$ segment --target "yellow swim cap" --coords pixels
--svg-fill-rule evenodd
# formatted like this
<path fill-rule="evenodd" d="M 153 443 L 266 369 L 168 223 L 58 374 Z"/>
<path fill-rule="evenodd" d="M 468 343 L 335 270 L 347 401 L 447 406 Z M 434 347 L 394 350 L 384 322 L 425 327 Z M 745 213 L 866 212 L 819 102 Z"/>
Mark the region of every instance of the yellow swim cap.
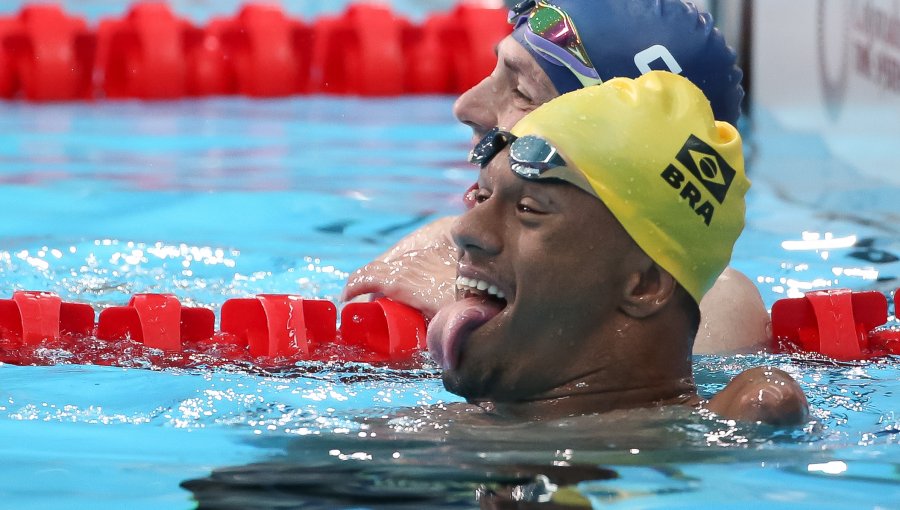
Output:
<path fill-rule="evenodd" d="M 709 101 L 697 87 L 683 76 L 655 70 L 636 79 L 617 78 L 563 95 L 536 109 L 516 124 L 511 133 L 518 137 L 535 135 L 554 145 L 571 168 L 555 167 L 541 173 L 540 178 L 557 178 L 571 182 L 600 198 L 641 248 L 657 263 L 674 277 L 698 303 L 729 263 L 734 245 L 744 226 L 745 205 L 744 197 L 750 185 L 744 171 L 741 136 L 732 125 L 714 120 Z"/>

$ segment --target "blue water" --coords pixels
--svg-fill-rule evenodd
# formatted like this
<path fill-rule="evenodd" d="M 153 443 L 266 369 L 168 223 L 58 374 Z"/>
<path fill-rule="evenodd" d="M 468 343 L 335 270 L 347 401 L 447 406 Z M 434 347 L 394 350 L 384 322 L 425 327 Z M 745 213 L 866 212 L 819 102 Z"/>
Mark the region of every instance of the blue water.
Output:
<path fill-rule="evenodd" d="M 474 489 L 505 476 L 502 466 L 601 466 L 617 472 L 618 478 L 573 482 L 597 508 L 743 508 L 764 504 L 772 508 L 895 508 L 900 500 L 900 361 L 836 364 L 809 358 L 765 355 L 696 358 L 696 379 L 707 396 L 747 366 L 770 363 L 796 376 L 810 397 L 814 419 L 802 428 L 774 429 L 724 421 L 696 413 L 641 415 L 638 422 L 602 420 L 590 427 L 554 426 L 470 426 L 411 408 L 459 401 L 442 388 L 436 369 L 401 370 L 357 364 L 303 364 L 272 374 L 241 367 L 212 370 L 156 369 L 138 359 L 131 368 L 70 365 L 61 351 L 46 354 L 60 364 L 44 367 L 0 365 L 0 492 L 9 508 L 191 508 L 193 494 L 178 485 L 188 480 L 206 480 L 214 469 L 237 465 L 261 486 L 272 486 L 273 473 L 287 465 L 296 471 L 280 492 L 244 494 L 231 482 L 215 489 L 239 507 L 294 495 L 312 508 L 368 507 L 346 495 L 349 488 L 390 502 L 378 508 L 474 507 Z M 217 308 L 228 298 L 263 293 L 292 293 L 335 300 L 348 273 L 430 218 L 461 212 L 461 192 L 474 180 L 474 171 L 462 163 L 470 134 L 450 117 L 450 98 L 367 100 L 310 98 L 259 101 L 232 98 L 167 103 L 0 104 L 0 200 L 6 212 L 0 226 L 0 296 L 21 289 L 51 290 L 67 299 L 102 306 L 121 305 L 135 292 L 173 292 L 184 302 Z M 898 183 L 861 175 L 829 155 L 828 147 L 811 135 L 785 132 L 762 111 L 754 117 L 748 152 L 754 187 L 749 199 L 747 229 L 736 249 L 734 265 L 757 282 L 767 305 L 810 288 L 845 287 L 891 291 L 900 285 L 900 265 L 887 255 L 900 254 L 900 237 L 890 197 L 900 196 Z M 848 241 L 833 249 L 804 249 L 814 237 Z M 382 423 L 396 413 L 412 413 L 405 420 Z"/>

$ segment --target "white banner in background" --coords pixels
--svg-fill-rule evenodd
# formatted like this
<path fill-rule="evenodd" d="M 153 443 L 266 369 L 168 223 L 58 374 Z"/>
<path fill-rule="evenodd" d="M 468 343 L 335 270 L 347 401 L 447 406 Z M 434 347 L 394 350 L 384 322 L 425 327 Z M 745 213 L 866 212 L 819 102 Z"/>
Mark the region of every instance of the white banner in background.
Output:
<path fill-rule="evenodd" d="M 900 75 L 900 0 L 754 0 L 754 18 L 753 93 L 755 107 L 763 109 L 786 128 L 820 133 L 834 154 L 863 172 L 900 182 Z"/>

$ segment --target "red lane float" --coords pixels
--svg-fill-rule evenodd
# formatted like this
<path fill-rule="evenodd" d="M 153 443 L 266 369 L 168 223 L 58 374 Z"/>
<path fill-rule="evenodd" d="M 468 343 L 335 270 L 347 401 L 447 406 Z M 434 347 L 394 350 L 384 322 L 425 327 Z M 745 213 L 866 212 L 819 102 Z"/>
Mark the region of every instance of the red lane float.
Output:
<path fill-rule="evenodd" d="M 310 29 L 301 22 L 287 18 L 281 10 L 275 6 L 250 4 L 243 7 L 235 19 L 221 28 L 222 50 L 233 67 L 238 93 L 253 97 L 271 97 L 293 95 L 307 92 L 307 77 L 309 73 L 310 47 Z"/>
<path fill-rule="evenodd" d="M 96 35 L 88 30 L 86 23 L 83 19 L 66 15 L 57 5 L 30 5 L 24 7 L 11 23 L 7 19 L 5 32 L 2 36 L 2 46 L 13 68 L 14 80 L 27 99 L 35 101 L 50 101 L 88 99 L 93 95 L 92 74 L 96 40 Z M 7 78 L 5 86 L 9 88 L 10 82 Z M 0 77 L 0 87 L 3 81 Z"/>
<path fill-rule="evenodd" d="M 5 42 L 9 36 L 15 33 L 17 26 L 17 19 L 5 17 L 0 17 L 0 98 L 5 99 L 12 99 L 19 86 L 18 78 L 11 53 L 7 49 L 8 44 Z"/>
<path fill-rule="evenodd" d="M 450 13 L 450 22 L 447 36 L 443 44 L 448 49 L 451 66 L 451 75 L 454 79 L 453 88 L 455 93 L 461 93 L 476 85 L 494 70 L 497 59 L 495 51 L 496 45 L 512 31 L 507 19 L 508 12 L 504 10 L 482 8 L 470 5 L 462 4 Z"/>
<path fill-rule="evenodd" d="M 356 303 L 345 305 L 341 315 L 341 337 L 353 344 L 391 359 L 403 356 L 407 353 L 426 349 L 426 337 L 427 327 L 423 316 L 409 306 L 382 298 L 370 303 Z"/>
<path fill-rule="evenodd" d="M 341 16 L 320 18 L 314 25 L 312 37 L 313 41 L 312 81 L 313 91 L 337 94 L 357 94 L 368 96 L 398 95 L 404 93 L 404 51 L 403 46 L 405 35 L 413 27 L 408 21 L 395 15 L 385 6 L 359 4 L 350 6 Z"/>
<path fill-rule="evenodd" d="M 96 334 L 97 339 L 112 341 L 130 338 L 149 347 L 176 352 L 181 351 L 183 341 L 199 341 L 211 338 L 214 333 L 215 315 L 210 309 L 183 307 L 175 296 L 166 294 L 138 294 L 132 297 L 128 305 L 123 307 L 111 307 L 101 311 L 97 325 Z"/>
<path fill-rule="evenodd" d="M 107 364 L 123 364 L 111 357 L 127 355 L 134 350 L 126 346 L 101 353 L 106 345 L 129 342 L 169 356 L 163 365 L 185 366 L 191 354 L 202 354 L 228 360 L 252 361 L 262 365 L 304 360 L 339 359 L 346 361 L 406 361 L 425 348 L 426 321 L 416 309 L 385 299 L 347 305 L 343 312 L 340 332 L 336 329 L 337 309 L 330 301 L 305 299 L 291 295 L 269 294 L 227 300 L 221 308 L 221 331 L 215 332 L 215 315 L 210 309 L 183 306 L 175 296 L 167 294 L 136 294 L 126 306 L 103 308 L 95 325 L 93 308 L 89 305 L 63 302 L 57 295 L 45 292 L 19 291 L 10 299 L 0 300 L 0 360 L 16 364 L 37 363 L 34 349 L 45 347 L 74 351 L 94 349 L 99 354 L 86 357 L 87 362 Z"/>
<path fill-rule="evenodd" d="M 191 47 L 200 44 L 201 33 L 187 21 L 176 17 L 165 3 L 141 3 L 133 5 L 123 20 L 109 19 L 102 21 L 98 30 L 98 45 L 96 67 L 105 97 L 110 98 L 169 99 L 184 97 L 187 92 L 187 64 L 185 57 Z"/>
<path fill-rule="evenodd" d="M 59 297 L 51 293 L 35 291 L 20 291 L 14 293 L 13 299 L 0 299 L 0 338 L 33 346 L 38 345 L 45 341 L 65 337 L 90 335 L 94 327 L 94 311 L 89 305 L 63 302 Z"/>
<path fill-rule="evenodd" d="M 845 361 L 866 359 L 893 354 L 900 354 L 900 330 L 890 328 L 878 329 L 887 323 L 887 298 L 881 292 L 852 292 L 846 289 L 807 292 L 804 297 L 778 300 L 772 308 L 773 347 L 776 352 L 804 351 L 821 353 L 834 359 Z"/>
<path fill-rule="evenodd" d="M 186 58 L 189 63 L 187 81 L 188 96 L 203 96 L 237 94 L 238 89 L 233 60 L 233 55 L 226 51 L 225 34 L 232 30 L 233 23 L 230 18 L 214 18 L 202 29 L 198 43 L 190 46 Z"/>
<path fill-rule="evenodd" d="M 463 92 L 488 75 L 495 65 L 494 46 L 511 31 L 504 9 L 489 9 L 464 4 L 447 13 L 435 13 L 418 26 L 382 5 L 364 4 L 351 5 L 340 15 L 322 17 L 308 23 L 288 17 L 278 6 L 247 3 L 234 17 L 214 18 L 201 28 L 174 14 L 164 2 L 135 3 L 123 18 L 105 18 L 93 32 L 81 18 L 67 15 L 57 5 L 28 5 L 14 17 L 0 18 L 0 99 L 22 96 L 34 101 L 110 98 L 167 99 L 204 95 L 241 94 L 253 97 L 271 97 L 310 93 L 349 94 L 368 96 L 385 96 L 409 93 L 447 94 Z"/>

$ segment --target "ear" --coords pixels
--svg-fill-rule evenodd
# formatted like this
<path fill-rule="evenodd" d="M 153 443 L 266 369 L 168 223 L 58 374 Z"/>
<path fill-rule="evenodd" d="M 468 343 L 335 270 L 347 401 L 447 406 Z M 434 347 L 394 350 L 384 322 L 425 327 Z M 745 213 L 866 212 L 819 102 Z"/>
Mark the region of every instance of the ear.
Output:
<path fill-rule="evenodd" d="M 636 318 L 646 318 L 656 313 L 668 304 L 674 295 L 677 283 L 671 275 L 657 264 L 648 260 L 649 264 L 644 265 L 641 269 L 630 274 L 624 289 L 624 295 L 620 307 L 627 315 Z"/>

